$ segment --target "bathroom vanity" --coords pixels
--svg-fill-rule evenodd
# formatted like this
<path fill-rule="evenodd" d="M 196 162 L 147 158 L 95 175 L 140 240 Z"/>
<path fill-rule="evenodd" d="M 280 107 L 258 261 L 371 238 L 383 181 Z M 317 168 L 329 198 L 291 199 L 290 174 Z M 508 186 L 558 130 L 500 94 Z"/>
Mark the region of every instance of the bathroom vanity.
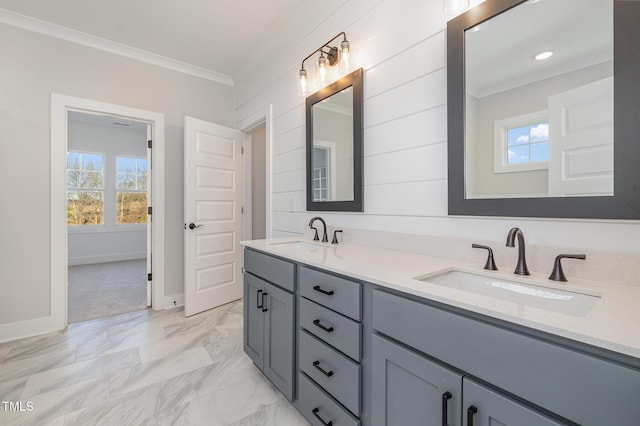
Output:
<path fill-rule="evenodd" d="M 266 375 L 313 425 L 487 425 L 497 421 L 507 425 L 636 425 L 640 420 L 640 337 L 638 331 L 640 288 L 583 281 L 559 285 L 534 272 L 531 278 L 518 278 L 506 272 L 483 271 L 481 266 L 460 261 L 345 243 L 338 245 L 288 239 L 245 241 L 245 350 Z M 469 277 L 481 280 L 456 285 Z M 476 288 L 495 286 L 488 292 Z"/>

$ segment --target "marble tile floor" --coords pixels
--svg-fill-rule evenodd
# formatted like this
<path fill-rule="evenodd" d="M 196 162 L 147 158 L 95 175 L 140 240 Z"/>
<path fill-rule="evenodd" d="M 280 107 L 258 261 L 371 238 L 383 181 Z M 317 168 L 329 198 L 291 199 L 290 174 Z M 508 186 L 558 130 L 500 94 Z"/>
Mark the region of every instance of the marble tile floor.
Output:
<path fill-rule="evenodd" d="M 0 425 L 247 425 L 269 425 L 286 426 L 309 425 L 306 421 L 273 385 L 260 372 L 242 350 L 242 301 L 237 301 L 185 319 L 182 308 L 160 311 L 144 310 L 73 324 L 63 331 L 0 344 L 0 401 L 23 402 L 23 411 L 10 411 L 8 404 L 0 404 Z"/>
<path fill-rule="evenodd" d="M 147 285 L 147 272 L 146 259 L 131 260 L 74 266 L 68 266 L 68 323 L 75 323 L 139 310 L 146 309 Z"/>

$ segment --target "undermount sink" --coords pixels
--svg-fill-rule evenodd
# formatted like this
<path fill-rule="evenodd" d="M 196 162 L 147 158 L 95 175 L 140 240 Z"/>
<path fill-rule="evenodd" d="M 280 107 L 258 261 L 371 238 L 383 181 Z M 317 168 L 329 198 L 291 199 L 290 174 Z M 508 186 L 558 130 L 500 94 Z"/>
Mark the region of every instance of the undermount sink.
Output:
<path fill-rule="evenodd" d="M 586 315 L 601 297 L 572 291 L 558 289 L 536 284 L 533 280 L 525 278 L 510 279 L 489 274 L 485 275 L 457 270 L 453 270 L 435 275 L 416 278 L 417 280 L 508 301 L 541 309 L 569 315 L 582 317 Z"/>
<path fill-rule="evenodd" d="M 267 243 L 270 246 L 281 247 L 297 251 L 304 252 L 315 252 L 319 251 L 324 250 L 329 247 L 324 245 L 302 241 L 286 241 L 282 242 Z"/>

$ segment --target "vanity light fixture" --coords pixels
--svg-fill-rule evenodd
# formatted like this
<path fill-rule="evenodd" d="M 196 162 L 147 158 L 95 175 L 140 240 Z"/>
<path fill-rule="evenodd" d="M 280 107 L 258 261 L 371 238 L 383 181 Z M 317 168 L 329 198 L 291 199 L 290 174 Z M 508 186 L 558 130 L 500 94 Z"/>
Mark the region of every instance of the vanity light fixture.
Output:
<path fill-rule="evenodd" d="M 470 4 L 469 0 L 443 0 L 443 12 L 445 16 L 450 17 L 456 16 L 464 11 L 469 8 Z"/>
<path fill-rule="evenodd" d="M 548 51 L 544 51 L 539 53 L 534 56 L 534 59 L 540 61 L 545 60 L 551 57 L 554 53 L 553 49 Z"/>
<path fill-rule="evenodd" d="M 345 32 L 341 32 L 317 49 L 315 50 L 302 61 L 301 68 L 298 73 L 297 92 L 299 96 L 307 97 L 314 87 L 320 88 L 324 87 L 333 80 L 330 75 L 332 71 L 333 66 L 338 65 L 338 71 L 340 76 L 348 74 L 353 70 L 352 59 L 352 49 Z M 319 56 L 316 62 L 315 81 L 310 81 L 308 74 L 304 67 L 304 62 L 319 52 Z M 342 35 L 343 39 L 337 47 L 329 45 Z"/>

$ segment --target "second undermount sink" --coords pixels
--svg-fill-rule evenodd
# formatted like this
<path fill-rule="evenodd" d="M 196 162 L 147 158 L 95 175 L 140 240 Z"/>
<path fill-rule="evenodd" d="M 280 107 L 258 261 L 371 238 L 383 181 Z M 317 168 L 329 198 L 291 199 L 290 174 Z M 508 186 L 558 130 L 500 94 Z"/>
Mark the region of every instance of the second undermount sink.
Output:
<path fill-rule="evenodd" d="M 267 245 L 274 247 L 281 247 L 301 252 L 316 252 L 324 250 L 328 247 L 319 243 L 312 243 L 304 241 L 285 241 L 281 242 L 280 241 L 271 243 Z"/>
<path fill-rule="evenodd" d="M 586 316 L 600 298 L 599 296 L 548 287 L 538 284 L 533 279 L 515 277 L 511 279 L 492 274 L 485 275 L 457 270 L 452 270 L 440 274 L 415 278 L 421 281 L 491 297 L 541 309 L 578 317 Z"/>

